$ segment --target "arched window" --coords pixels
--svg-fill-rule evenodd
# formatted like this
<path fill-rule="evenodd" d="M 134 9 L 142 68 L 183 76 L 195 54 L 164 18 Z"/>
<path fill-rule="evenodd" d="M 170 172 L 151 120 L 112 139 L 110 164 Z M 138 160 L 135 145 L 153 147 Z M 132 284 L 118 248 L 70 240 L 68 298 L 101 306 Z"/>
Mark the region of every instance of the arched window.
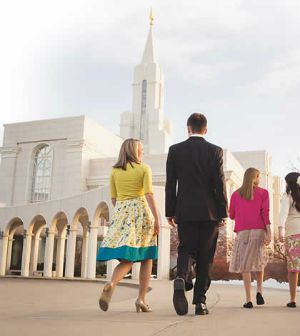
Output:
<path fill-rule="evenodd" d="M 44 147 L 39 148 L 36 152 L 34 157 L 33 170 L 32 186 L 31 195 L 31 202 L 43 201 L 47 201 L 50 197 L 51 175 L 52 170 L 53 150 L 47 145 L 42 146 Z"/>

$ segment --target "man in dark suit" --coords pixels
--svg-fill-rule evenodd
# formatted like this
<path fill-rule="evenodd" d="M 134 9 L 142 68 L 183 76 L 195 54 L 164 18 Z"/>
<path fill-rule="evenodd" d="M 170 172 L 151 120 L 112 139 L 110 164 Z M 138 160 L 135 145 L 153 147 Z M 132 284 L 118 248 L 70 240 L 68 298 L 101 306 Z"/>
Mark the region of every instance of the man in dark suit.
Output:
<path fill-rule="evenodd" d="M 193 302 L 196 306 L 195 311 L 196 315 L 203 315 L 208 314 L 206 303 L 206 293 L 210 285 L 210 272 L 215 252 L 218 235 L 219 226 L 225 223 L 227 215 L 227 199 L 225 181 L 223 169 L 223 149 L 206 141 L 203 136 L 207 133 L 207 121 L 205 116 L 199 113 L 194 113 L 188 118 L 187 123 L 189 137 L 186 141 L 170 146 L 167 161 L 166 196 L 166 216 L 170 225 L 174 227 L 177 223 L 179 243 L 177 265 L 177 277 L 174 281 L 173 305 L 178 315 L 185 315 L 188 311 L 188 304 L 185 293 L 189 261 L 191 257 L 196 261 L 196 278 L 194 289 Z"/>

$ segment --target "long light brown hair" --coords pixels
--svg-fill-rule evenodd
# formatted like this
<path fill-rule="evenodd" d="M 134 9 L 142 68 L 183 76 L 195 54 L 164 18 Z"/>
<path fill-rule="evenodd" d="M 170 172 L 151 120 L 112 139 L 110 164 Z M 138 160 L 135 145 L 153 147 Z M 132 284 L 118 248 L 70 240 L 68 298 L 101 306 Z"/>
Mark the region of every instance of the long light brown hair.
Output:
<path fill-rule="evenodd" d="M 140 162 L 138 158 L 138 146 L 140 142 L 139 140 L 131 138 L 129 138 L 124 141 L 121 146 L 118 159 L 113 168 L 120 168 L 124 170 L 126 170 L 127 164 L 129 163 L 132 167 L 134 162 L 138 164 L 140 163 Z"/>
<path fill-rule="evenodd" d="M 238 189 L 238 192 L 243 199 L 249 200 L 253 200 L 253 190 L 255 185 L 254 183 L 257 177 L 259 176 L 260 172 L 258 169 L 254 168 L 249 168 L 245 171 L 244 175 L 243 182 L 242 186 Z"/>

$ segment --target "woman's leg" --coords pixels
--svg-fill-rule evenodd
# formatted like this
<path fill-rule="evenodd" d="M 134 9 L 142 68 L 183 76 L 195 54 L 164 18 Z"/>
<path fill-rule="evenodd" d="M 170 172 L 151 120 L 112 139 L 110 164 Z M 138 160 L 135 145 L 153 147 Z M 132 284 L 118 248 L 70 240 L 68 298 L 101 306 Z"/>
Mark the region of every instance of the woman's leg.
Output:
<path fill-rule="evenodd" d="M 115 268 L 113 272 L 112 279 L 111 277 L 110 283 L 113 288 L 119 283 L 130 270 L 132 267 L 133 263 L 129 261 L 126 260 L 122 260 Z"/>
<path fill-rule="evenodd" d="M 296 294 L 298 282 L 298 273 L 296 272 L 288 272 L 288 277 L 290 293 L 290 302 L 296 302 Z"/>
<path fill-rule="evenodd" d="M 252 301 L 251 296 L 251 272 L 244 272 L 242 274 L 244 285 L 245 290 L 246 294 L 246 302 Z"/>
<path fill-rule="evenodd" d="M 111 279 L 104 287 L 101 295 L 99 299 L 99 304 L 100 308 L 104 311 L 108 310 L 111 299 L 114 289 L 120 280 L 122 280 L 131 268 L 133 263 L 126 260 L 122 260 L 115 268 Z"/>
<path fill-rule="evenodd" d="M 258 271 L 260 272 L 256 272 L 257 280 L 257 292 L 262 294 L 262 285 L 264 277 L 264 271 Z"/>
<path fill-rule="evenodd" d="M 148 290 L 149 282 L 151 274 L 152 268 L 152 263 L 153 263 L 152 259 L 147 259 L 141 262 L 141 264 L 139 278 L 139 294 L 138 299 L 143 300 L 141 301 L 145 302 L 145 297 Z"/>

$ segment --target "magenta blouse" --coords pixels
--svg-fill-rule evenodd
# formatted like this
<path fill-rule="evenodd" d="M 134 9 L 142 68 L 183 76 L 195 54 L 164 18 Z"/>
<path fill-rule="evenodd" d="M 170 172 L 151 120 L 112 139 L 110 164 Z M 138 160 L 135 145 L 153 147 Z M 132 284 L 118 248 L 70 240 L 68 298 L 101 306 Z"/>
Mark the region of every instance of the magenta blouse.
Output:
<path fill-rule="evenodd" d="M 267 190 L 259 187 L 254 187 L 253 200 L 244 200 L 236 190 L 231 197 L 229 211 L 229 215 L 231 219 L 235 220 L 235 224 L 234 231 L 237 232 L 244 230 L 257 229 L 266 229 L 266 225 L 270 224 L 269 213 L 269 207 L 270 209 L 269 200 L 269 194 Z"/>

